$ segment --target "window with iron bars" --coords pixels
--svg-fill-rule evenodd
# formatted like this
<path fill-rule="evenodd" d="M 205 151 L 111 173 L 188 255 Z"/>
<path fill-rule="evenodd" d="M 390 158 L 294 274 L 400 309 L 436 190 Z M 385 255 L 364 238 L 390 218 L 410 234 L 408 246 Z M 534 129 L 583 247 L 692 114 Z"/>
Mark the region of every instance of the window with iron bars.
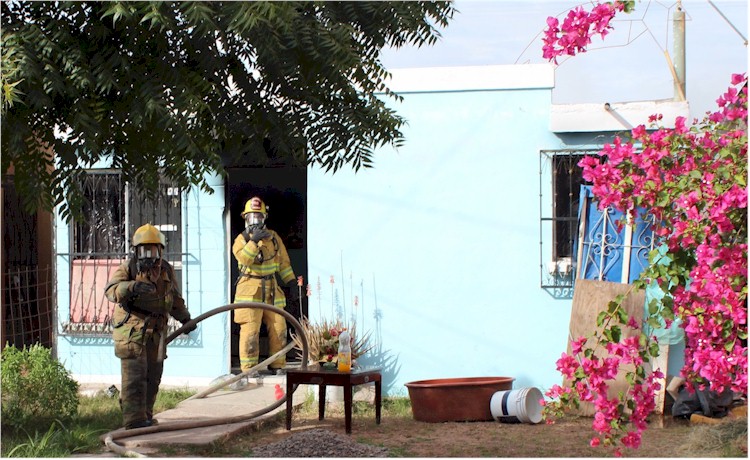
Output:
<path fill-rule="evenodd" d="M 151 198 L 140 192 L 137 185 L 126 183 L 118 170 L 93 170 L 88 172 L 81 186 L 84 193 L 83 213 L 86 217 L 84 221 L 71 224 L 70 278 L 71 282 L 70 317 L 63 325 L 63 333 L 78 335 L 107 335 L 111 333 L 111 319 L 115 306 L 104 297 L 104 289 L 110 277 L 122 262 L 131 255 L 130 240 L 135 230 L 143 224 L 150 223 L 157 227 L 165 236 L 166 246 L 164 257 L 174 268 L 178 286 L 182 287 L 182 191 L 162 178 L 156 196 Z M 170 320 L 170 331 L 178 326 Z"/>
<path fill-rule="evenodd" d="M 599 150 L 541 150 L 540 156 L 540 287 L 548 290 L 556 297 L 571 297 L 575 276 L 575 248 L 579 229 L 578 215 L 580 200 L 580 186 L 590 184 L 582 178 L 582 169 L 577 163 L 586 155 L 596 154 Z"/>

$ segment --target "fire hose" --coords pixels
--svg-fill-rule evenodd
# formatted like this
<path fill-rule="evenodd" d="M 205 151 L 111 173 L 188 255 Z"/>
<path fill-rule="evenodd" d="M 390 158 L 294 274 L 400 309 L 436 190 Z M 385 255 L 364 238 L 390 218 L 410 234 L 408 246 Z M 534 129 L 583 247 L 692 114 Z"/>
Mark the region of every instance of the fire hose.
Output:
<path fill-rule="evenodd" d="M 279 407 L 291 396 L 285 393 L 284 397 L 264 408 L 245 415 L 221 418 L 192 421 L 165 423 L 148 427 L 125 430 L 117 430 L 104 434 L 101 438 L 110 450 L 122 456 L 133 457 L 145 457 L 144 455 L 127 449 L 115 443 L 114 440 L 140 435 L 169 431 L 173 431 L 236 423 L 251 420 L 267 413 Z M 268 304 L 255 302 L 242 302 L 222 306 L 209 311 L 185 323 L 166 338 L 165 345 L 171 342 L 186 330 L 207 318 L 223 312 L 240 308 L 251 308 L 267 310 L 282 315 L 291 323 L 301 340 L 302 344 L 302 358 L 301 368 L 306 370 L 309 351 L 307 338 L 301 325 L 293 315 L 284 310 Z M 188 399 L 201 397 L 239 380 L 256 369 L 272 361 L 278 356 L 292 348 L 293 344 L 289 343 L 284 349 L 255 366 L 251 369 L 222 382 Z M 295 385 L 290 393 L 295 391 L 299 385 Z"/>

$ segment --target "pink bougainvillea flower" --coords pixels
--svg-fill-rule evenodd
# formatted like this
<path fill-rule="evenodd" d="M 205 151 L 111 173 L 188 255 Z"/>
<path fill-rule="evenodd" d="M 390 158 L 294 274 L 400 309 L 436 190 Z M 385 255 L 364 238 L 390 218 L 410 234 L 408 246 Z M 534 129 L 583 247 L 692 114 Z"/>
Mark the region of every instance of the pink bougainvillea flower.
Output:
<path fill-rule="evenodd" d="M 571 350 L 573 354 L 578 354 L 582 352 L 583 351 L 583 347 L 587 341 L 586 337 L 579 337 L 578 339 L 572 342 L 571 343 Z"/>
<path fill-rule="evenodd" d="M 568 378 L 573 378 L 576 371 L 580 366 L 574 357 L 563 353 L 560 358 L 557 362 L 557 370 L 562 374 Z"/>
<path fill-rule="evenodd" d="M 748 224 L 746 210 L 748 206 L 747 167 L 747 77 L 743 74 L 732 75 L 732 86 L 717 101 L 719 109 L 691 125 L 683 118 L 677 118 L 674 129 L 635 127 L 628 137 L 617 137 L 597 154 L 584 157 L 579 163 L 584 179 L 592 182 L 592 191 L 602 209 L 612 207 L 632 217 L 646 211 L 651 215 L 656 247 L 663 243 L 668 252 L 662 258 L 668 268 L 660 268 L 658 261 L 647 267 L 637 282 L 660 289 L 669 303 L 650 314 L 668 327 L 678 318 L 685 334 L 685 364 L 680 374 L 686 378 L 688 390 L 709 388 L 719 392 L 726 388 L 746 395 L 748 386 L 747 329 Z M 552 399 L 544 407 L 549 414 L 581 401 L 595 403 L 594 428 L 602 444 L 614 447 L 614 455 L 622 456 L 622 448 L 637 449 L 641 444 L 642 433 L 648 426 L 646 419 L 656 408 L 654 396 L 661 388 L 662 372 L 645 372 L 647 361 L 659 344 L 654 337 L 621 333 L 622 325 L 637 331 L 640 326 L 633 318 L 608 308 L 600 319 L 606 333 L 599 331 L 591 337 L 572 340 L 570 345 L 574 356 L 562 355 L 557 368 L 571 384 L 568 389 L 546 393 Z M 628 371 L 630 386 L 622 394 L 623 401 L 607 398 L 609 386 L 619 370 L 633 368 L 637 371 Z M 561 34 L 576 21 L 579 25 L 588 20 L 578 9 L 563 22 Z M 649 121 L 654 124 L 663 118 L 655 115 Z M 630 412 L 618 410 L 626 402 Z"/>
<path fill-rule="evenodd" d="M 668 252 L 667 269 L 656 263 L 647 267 L 638 283 L 644 286 L 652 279 L 670 302 L 651 315 L 669 327 L 677 317 L 685 333 L 685 364 L 681 372 L 688 390 L 710 388 L 718 392 L 728 387 L 746 395 L 748 386 L 747 311 L 748 237 L 746 211 L 748 205 L 747 168 L 747 74 L 731 75 L 731 86 L 716 100 L 718 109 L 690 126 L 685 118 L 675 120 L 674 129 L 658 128 L 663 116 L 658 114 L 649 118 L 650 128 L 640 125 L 633 129 L 627 139 L 618 136 L 598 154 L 585 157 L 579 163 L 584 179 L 592 183 L 592 189 L 601 209 L 612 207 L 633 218 L 645 208 L 650 216 L 657 245 L 664 244 Z M 640 325 L 629 317 L 622 318 L 617 311 L 607 310 L 603 319 L 605 333 L 598 332 L 587 341 L 579 338 L 571 342 L 572 357 L 565 354 L 557 361 L 558 370 L 572 383 L 567 387 L 556 386 L 545 394 L 552 399 L 543 406 L 549 415 L 581 401 L 595 403 L 594 427 L 601 435 L 590 440 L 590 446 L 614 446 L 614 456 L 622 456 L 622 448 L 638 449 L 648 416 L 655 408 L 654 394 L 661 389 L 662 372 L 644 372 L 646 362 L 658 344 L 654 337 L 621 334 L 620 326 L 625 325 L 637 331 Z M 615 15 L 632 7 L 633 1 L 616 1 L 612 3 L 596 3 L 589 13 L 580 7 L 572 8 L 561 22 L 556 18 L 548 17 L 542 47 L 544 59 L 557 63 L 557 57 L 585 52 L 594 35 L 606 36 Z M 607 398 L 609 382 L 623 366 L 637 370 L 628 372 L 630 385 L 622 394 L 623 400 Z M 584 350 L 583 344 L 592 342 L 592 349 Z M 593 350 L 604 351 L 607 355 L 597 356 Z M 619 410 L 626 402 L 630 412 Z"/>
<path fill-rule="evenodd" d="M 589 13 L 581 6 L 569 10 L 561 26 L 557 18 L 547 17 L 547 27 L 544 32 L 543 43 L 543 57 L 549 61 L 556 63 L 559 56 L 566 55 L 572 56 L 585 51 L 587 46 L 591 43 L 591 37 L 597 34 L 604 38 L 612 28 L 610 24 L 616 13 L 625 10 L 625 2 L 619 0 L 612 3 L 598 3 Z"/>

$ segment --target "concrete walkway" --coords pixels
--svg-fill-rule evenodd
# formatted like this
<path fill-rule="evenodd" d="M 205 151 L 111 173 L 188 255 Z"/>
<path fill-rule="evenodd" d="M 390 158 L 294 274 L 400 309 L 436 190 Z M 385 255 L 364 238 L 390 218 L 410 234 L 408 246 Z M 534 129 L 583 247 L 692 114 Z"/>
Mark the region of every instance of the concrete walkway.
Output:
<path fill-rule="evenodd" d="M 173 430 L 168 430 L 169 426 L 184 423 L 235 417 L 239 418 L 264 409 L 278 401 L 277 384 L 283 392 L 286 388 L 286 376 L 266 376 L 250 379 L 248 385 L 237 391 L 225 389 L 217 391 L 203 398 L 182 401 L 175 408 L 155 414 L 160 431 L 115 439 L 116 444 L 129 450 L 148 455 L 157 451 L 159 447 L 172 444 L 187 445 L 207 445 L 218 441 L 222 441 L 272 420 L 283 420 L 286 404 L 282 405 L 265 414 L 247 421 L 196 428 Z M 305 401 L 308 387 L 300 386 L 295 393 L 293 399 L 296 408 Z M 76 457 L 101 457 L 102 453 L 89 455 L 76 455 Z M 119 457 L 113 452 L 107 452 L 104 456 Z M 119 429 L 111 433 L 116 436 L 125 430 Z M 198 392 L 206 388 L 195 388 Z"/>
<path fill-rule="evenodd" d="M 286 409 L 285 403 L 265 414 L 246 421 L 196 428 L 169 430 L 170 426 L 223 418 L 242 417 L 267 408 L 277 402 L 278 391 L 276 385 L 282 391 L 286 391 L 286 375 L 251 378 L 247 386 L 237 391 L 225 389 L 217 391 L 203 398 L 182 401 L 174 408 L 154 415 L 160 424 L 155 428 L 147 428 L 155 432 L 114 439 L 115 443 L 122 448 L 148 456 L 157 453 L 161 448 L 171 445 L 206 445 L 226 440 L 273 421 L 283 423 Z M 294 394 L 293 401 L 295 409 L 303 404 L 309 394 L 313 394 L 317 400 L 317 386 L 300 385 Z M 375 389 L 370 385 L 357 387 L 353 400 L 373 401 Z M 326 404 L 343 404 L 343 387 L 328 387 Z M 77 454 L 72 457 L 106 458 L 121 457 L 103 446 L 103 452 L 91 454 Z M 107 388 L 109 384 L 87 384 L 82 386 L 82 394 L 92 395 Z M 112 432 L 115 437 L 126 430 L 118 429 Z M 204 390 L 208 387 L 193 388 L 196 393 Z M 168 389 L 169 385 L 161 388 Z"/>

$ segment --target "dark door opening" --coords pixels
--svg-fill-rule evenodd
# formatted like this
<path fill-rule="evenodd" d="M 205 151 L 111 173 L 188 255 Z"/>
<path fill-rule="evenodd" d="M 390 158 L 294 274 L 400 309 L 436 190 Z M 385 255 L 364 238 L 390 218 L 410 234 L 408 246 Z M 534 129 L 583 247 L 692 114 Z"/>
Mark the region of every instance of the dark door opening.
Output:
<path fill-rule="evenodd" d="M 2 267 L 0 275 L 0 316 L 2 320 L 0 330 L 0 345 L 10 344 L 20 349 L 38 343 L 50 349 L 56 357 L 54 309 L 52 283 L 54 278 L 52 259 L 51 216 L 45 212 L 30 214 L 24 210 L 22 197 L 17 193 L 12 176 L 3 176 L 0 196 L 2 219 Z"/>
<path fill-rule="evenodd" d="M 234 300 L 237 279 L 239 272 L 236 260 L 231 253 L 231 247 L 236 237 L 245 228 L 241 213 L 247 200 L 256 195 L 262 198 L 266 204 L 268 213 L 267 226 L 279 234 L 287 249 L 295 275 L 303 277 L 307 285 L 308 273 L 306 244 L 307 228 L 306 212 L 307 204 L 307 179 L 306 168 L 294 167 L 260 168 L 255 167 L 227 168 L 227 206 L 230 211 L 230 233 L 227 237 L 230 253 L 230 301 Z M 239 326 L 231 320 L 231 365 L 233 373 L 239 373 Z M 303 289 L 302 305 L 287 305 L 287 311 L 297 318 L 308 315 L 307 299 Z M 264 324 L 261 329 L 260 352 L 260 361 L 268 357 L 267 332 Z M 297 350 L 292 350 L 287 355 L 288 361 L 297 361 Z M 287 290 L 282 287 L 287 295 Z"/>

